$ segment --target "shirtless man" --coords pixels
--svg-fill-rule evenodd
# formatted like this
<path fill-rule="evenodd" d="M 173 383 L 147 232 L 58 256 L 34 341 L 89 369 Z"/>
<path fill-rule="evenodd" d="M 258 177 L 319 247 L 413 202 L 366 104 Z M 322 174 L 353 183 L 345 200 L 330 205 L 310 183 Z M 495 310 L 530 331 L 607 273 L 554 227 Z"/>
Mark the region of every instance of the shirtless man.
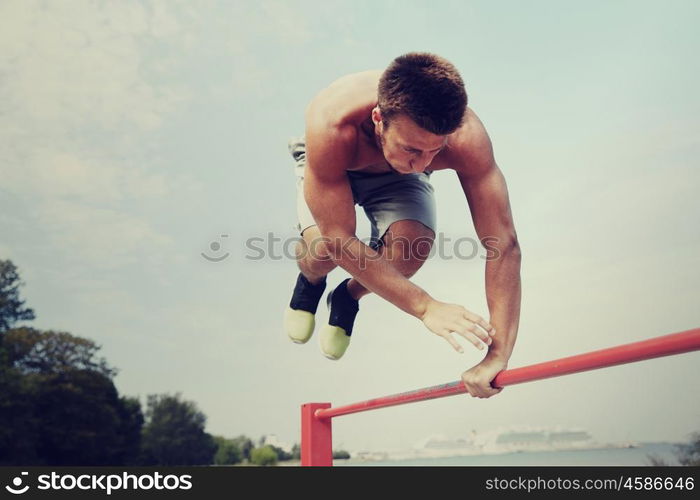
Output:
<path fill-rule="evenodd" d="M 329 320 L 320 330 L 320 345 L 325 356 L 339 360 L 349 345 L 359 299 L 371 291 L 421 321 L 432 332 L 448 341 L 457 352 L 463 352 L 457 334 L 487 352 L 482 361 L 462 374 L 462 379 L 470 395 L 484 399 L 501 391 L 490 384 L 497 374 L 506 368 L 516 340 L 520 310 L 520 251 L 510 209 L 505 180 L 495 161 L 489 136 L 477 116 L 467 105 L 467 96 L 461 77 L 452 64 L 439 56 L 425 53 L 411 53 L 396 58 L 385 71 L 370 71 L 342 77 L 318 94 L 307 107 L 305 138 L 290 143 L 290 150 L 297 163 L 299 232 L 303 236 L 296 249 L 300 273 L 284 319 L 286 333 L 296 343 L 305 343 L 311 336 L 315 326 L 314 315 L 326 285 L 326 275 L 338 265 L 352 275 L 328 294 Z M 408 279 L 424 264 L 435 236 L 435 205 L 429 177 L 434 171 L 454 169 L 468 201 L 475 229 L 482 244 L 487 240 L 490 257 L 485 264 L 485 288 L 490 316 L 489 321 L 459 305 L 438 301 Z M 355 202 L 363 207 L 372 225 L 372 242 L 367 246 L 356 237 Z"/>

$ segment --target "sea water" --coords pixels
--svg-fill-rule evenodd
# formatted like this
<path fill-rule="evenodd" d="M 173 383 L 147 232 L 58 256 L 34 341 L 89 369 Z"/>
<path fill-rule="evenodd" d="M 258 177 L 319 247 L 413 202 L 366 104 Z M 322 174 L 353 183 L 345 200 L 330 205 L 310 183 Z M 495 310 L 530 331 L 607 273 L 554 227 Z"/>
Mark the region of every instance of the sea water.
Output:
<path fill-rule="evenodd" d="M 643 443 L 633 448 L 613 448 L 601 449 L 511 453 L 499 455 L 484 455 L 438 458 L 421 458 L 401 460 L 387 460 L 375 461 L 351 459 L 334 461 L 334 466 L 637 466 L 652 465 L 650 457 L 654 457 L 662 460 L 668 465 L 679 465 L 674 452 L 674 443 Z"/>

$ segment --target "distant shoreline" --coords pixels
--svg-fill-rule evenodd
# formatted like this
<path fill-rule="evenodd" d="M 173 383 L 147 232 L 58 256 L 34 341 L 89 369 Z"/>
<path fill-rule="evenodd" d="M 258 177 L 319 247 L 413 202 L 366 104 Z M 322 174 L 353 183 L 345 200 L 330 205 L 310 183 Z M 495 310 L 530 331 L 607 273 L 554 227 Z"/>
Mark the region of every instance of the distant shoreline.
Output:
<path fill-rule="evenodd" d="M 398 459 L 389 457 L 381 460 L 365 460 L 353 458 L 346 461 L 334 461 L 334 465 L 342 466 L 423 465 L 445 465 L 502 466 L 535 465 L 567 466 L 590 465 L 619 466 L 652 465 L 647 458 L 654 456 L 666 461 L 670 465 L 677 465 L 677 461 L 672 453 L 674 446 L 679 443 L 663 442 L 641 442 L 635 448 L 617 447 L 586 449 L 543 451 L 528 451 L 499 454 L 462 455 L 438 457 L 421 457 Z"/>

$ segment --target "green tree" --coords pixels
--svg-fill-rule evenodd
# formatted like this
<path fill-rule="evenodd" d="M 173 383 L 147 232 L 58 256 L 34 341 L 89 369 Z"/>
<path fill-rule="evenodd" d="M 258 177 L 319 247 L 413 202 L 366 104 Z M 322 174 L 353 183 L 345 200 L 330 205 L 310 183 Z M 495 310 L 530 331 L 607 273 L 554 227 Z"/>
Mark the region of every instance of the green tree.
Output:
<path fill-rule="evenodd" d="M 214 463 L 217 465 L 231 465 L 239 463 L 243 460 L 243 453 L 234 441 L 217 435 L 214 439 L 218 447 L 214 459 Z"/>
<path fill-rule="evenodd" d="M 212 465 L 217 446 L 212 436 L 204 431 L 206 419 L 205 415 L 197 409 L 195 403 L 181 400 L 180 394 L 172 395 L 148 395 L 146 414 L 146 423 L 144 427 L 142 439 L 143 463 L 147 465 L 163 465 L 167 466 L 186 465 Z"/>
<path fill-rule="evenodd" d="M 61 332 L 39 331 L 29 327 L 7 330 L 3 336 L 1 378 L 4 387 L 0 392 L 0 463 L 19 465 L 123 465 L 133 462 L 138 453 L 140 442 L 140 430 L 143 419 L 138 401 L 120 397 L 110 377 L 116 372 L 103 361 L 94 359 L 98 348 L 92 341 Z"/>
<path fill-rule="evenodd" d="M 120 419 L 120 434 L 122 437 L 121 447 L 116 450 L 115 457 L 115 464 L 124 465 L 138 465 L 140 459 L 142 432 L 144 421 L 144 417 L 140 402 L 137 398 L 129 397 L 120 397 L 120 404 L 118 407 L 118 412 Z"/>
<path fill-rule="evenodd" d="M 96 359 L 96 354 L 102 348 L 91 340 L 75 336 L 65 332 L 47 331 L 41 331 L 27 327 L 23 327 L 7 331 L 5 335 L 5 347 L 10 365 L 25 374 L 37 373 L 46 374 L 55 374 L 71 370 L 84 370 L 96 372 L 106 377 L 110 378 L 117 374 L 117 370 L 108 366 L 104 358 Z"/>
<path fill-rule="evenodd" d="M 120 418 L 121 402 L 112 380 L 101 374 L 86 370 L 69 370 L 61 373 L 31 376 L 36 380 L 35 393 L 36 397 L 35 410 L 42 427 L 37 452 L 44 462 L 51 465 L 113 465 L 119 462 L 119 456 L 123 453 L 124 443 L 122 434 L 123 424 Z"/>
<path fill-rule="evenodd" d="M 240 450 L 242 454 L 242 458 L 249 461 L 251 460 L 251 452 L 254 447 L 253 441 L 248 437 L 244 435 L 241 435 L 231 440 Z"/>
<path fill-rule="evenodd" d="M 23 284 L 20 279 L 16 266 L 9 260 L 0 260 L 0 333 L 9 329 L 18 321 L 35 319 L 34 310 L 24 307 L 24 301 L 19 298 L 19 289 Z"/>
<path fill-rule="evenodd" d="M 277 455 L 274 450 L 270 445 L 266 445 L 261 447 L 255 448 L 251 451 L 251 462 L 257 465 L 263 466 L 276 465 L 278 459 Z"/>
<path fill-rule="evenodd" d="M 299 444 L 295 442 L 292 448 L 292 459 L 299 460 L 300 460 L 301 456 L 301 448 Z"/>
<path fill-rule="evenodd" d="M 281 448 L 277 447 L 273 445 L 269 445 L 277 455 L 279 461 L 287 461 L 292 459 L 293 457 L 292 453 L 287 452 Z"/>
<path fill-rule="evenodd" d="M 5 340 L 5 332 L 18 321 L 34 319 L 34 311 L 24 307 L 24 302 L 19 297 L 19 289 L 22 285 L 15 265 L 10 260 L 0 260 L 0 465 L 10 465 L 14 463 L 31 464 L 37 461 L 35 446 L 37 439 L 36 432 L 37 426 L 34 420 L 33 398 L 30 393 L 27 382 L 22 374 L 13 368 L 8 350 L 8 344 Z"/>
<path fill-rule="evenodd" d="M 35 399 L 26 377 L 17 371 L 9 367 L 5 361 L 0 360 L 0 465 L 30 465 L 39 463 L 36 451 L 40 426 L 35 419 Z M 2 349 L 0 346 L 0 357 L 8 357 L 3 355 Z"/>

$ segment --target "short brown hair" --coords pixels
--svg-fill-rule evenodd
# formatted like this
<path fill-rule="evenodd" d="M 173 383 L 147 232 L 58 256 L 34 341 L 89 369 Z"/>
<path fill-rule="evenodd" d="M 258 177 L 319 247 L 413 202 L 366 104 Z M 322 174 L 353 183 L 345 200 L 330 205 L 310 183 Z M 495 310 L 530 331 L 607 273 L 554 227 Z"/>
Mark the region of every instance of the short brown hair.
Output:
<path fill-rule="evenodd" d="M 378 88 L 378 103 L 385 125 L 388 125 L 392 117 L 404 113 L 420 127 L 437 135 L 446 135 L 455 131 L 462 123 L 466 111 L 467 95 L 461 76 L 455 67 L 447 60 L 435 54 L 414 52 L 402 55 L 393 60 L 381 77 Z"/>

